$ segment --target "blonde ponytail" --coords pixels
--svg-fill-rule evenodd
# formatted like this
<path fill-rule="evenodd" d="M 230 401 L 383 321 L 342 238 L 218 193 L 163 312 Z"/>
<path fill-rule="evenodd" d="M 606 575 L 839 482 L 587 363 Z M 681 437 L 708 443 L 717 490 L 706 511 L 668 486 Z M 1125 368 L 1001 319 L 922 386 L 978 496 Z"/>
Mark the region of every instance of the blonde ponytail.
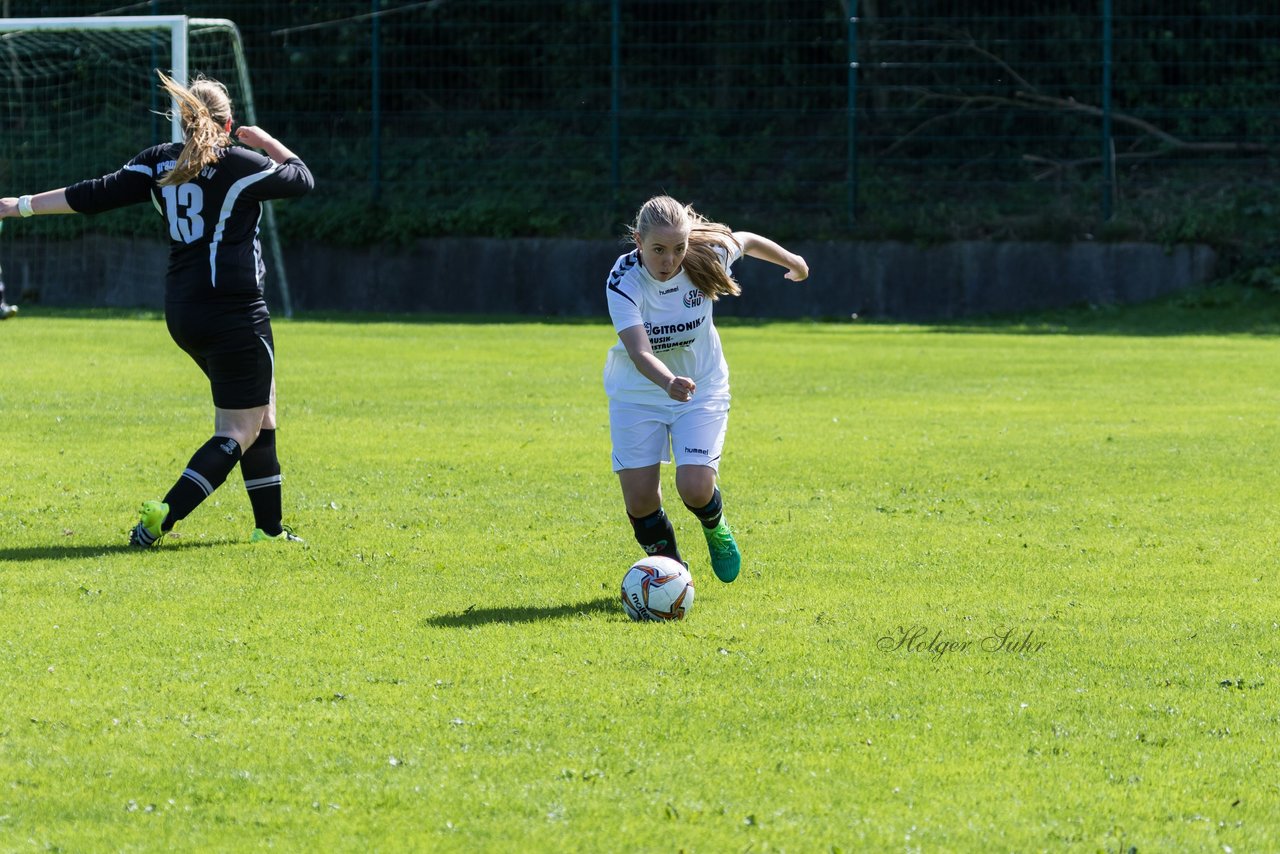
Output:
<path fill-rule="evenodd" d="M 189 86 L 183 86 L 164 73 L 157 70 L 162 87 L 176 102 L 185 142 L 174 169 L 158 182 L 163 186 L 176 185 L 190 181 L 206 167 L 216 162 L 221 157 L 221 151 L 233 144 L 225 127 L 232 116 L 230 99 L 225 86 L 218 81 L 200 76 Z"/>

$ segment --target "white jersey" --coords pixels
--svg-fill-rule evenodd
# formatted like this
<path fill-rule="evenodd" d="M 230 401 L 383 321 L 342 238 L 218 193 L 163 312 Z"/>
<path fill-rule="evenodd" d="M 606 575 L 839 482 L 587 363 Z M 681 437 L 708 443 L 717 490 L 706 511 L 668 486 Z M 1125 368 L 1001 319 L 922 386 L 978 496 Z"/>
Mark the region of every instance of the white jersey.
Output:
<path fill-rule="evenodd" d="M 689 377 L 696 383 L 695 399 L 703 402 L 728 401 L 730 396 L 727 365 L 712 317 L 713 302 L 697 289 L 684 269 L 666 282 L 655 280 L 643 266 L 636 249 L 618 258 L 608 278 L 606 292 L 610 315 L 616 332 L 639 325 L 643 326 L 653 352 L 675 375 Z M 611 400 L 638 403 L 663 403 L 675 406 L 685 405 L 671 399 L 663 389 L 641 374 L 620 340 L 608 351 L 604 374 L 605 390 Z M 732 245 L 715 247 L 727 271 L 742 254 L 739 247 Z"/>

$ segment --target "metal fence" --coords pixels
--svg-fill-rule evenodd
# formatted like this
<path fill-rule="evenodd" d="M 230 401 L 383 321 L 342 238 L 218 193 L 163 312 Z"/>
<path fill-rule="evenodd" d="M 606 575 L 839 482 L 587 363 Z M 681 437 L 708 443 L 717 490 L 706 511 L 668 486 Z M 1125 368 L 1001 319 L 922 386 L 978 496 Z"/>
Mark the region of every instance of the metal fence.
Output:
<path fill-rule="evenodd" d="M 1280 10 L 1273 3 L 1230 0 L 1215 2 L 963 3 L 891 3 L 863 0 L 862 9 L 890 11 L 859 17 L 851 44 L 856 52 L 856 145 L 850 147 L 859 217 L 875 219 L 880 229 L 907 237 L 1024 236 L 1071 240 L 1093 234 L 1162 240 L 1205 239 L 1228 243 L 1256 226 L 1259 212 L 1269 212 L 1280 124 Z"/>
<path fill-rule="evenodd" d="M 370 17 L 344 23 L 295 23 L 271 31 L 306 76 L 309 91 L 325 93 L 340 85 L 363 107 L 339 116 L 287 108 L 279 118 L 302 138 L 321 136 L 333 147 L 320 169 L 366 166 L 347 186 L 395 212 L 412 211 L 408 221 L 394 217 L 384 228 L 392 238 L 402 228 L 415 233 L 618 235 L 620 225 L 648 195 L 665 191 L 699 203 L 709 211 L 759 220 L 782 211 L 833 229 L 840 219 L 846 166 L 843 11 L 829 2 L 735 3 L 605 2 L 423 3 L 369 11 Z M 356 45 L 352 30 L 367 31 L 367 43 Z"/>
<path fill-rule="evenodd" d="M 1280 144 L 1280 13 L 1273 0 L 1091 0 L 1087 2 L 1004 0 L 578 0 L 293 2 L 149 0 L 131 5 L 4 0 L 8 16 L 171 13 L 231 18 L 239 24 L 248 48 L 260 121 L 304 156 L 318 175 L 320 192 L 281 211 L 286 232 L 359 244 L 447 234 L 613 237 L 646 196 L 664 191 L 693 202 L 716 219 L 786 237 L 935 239 L 1025 237 L 1072 239 L 1084 234 L 1168 240 L 1260 236 L 1273 204 L 1276 147 Z"/>

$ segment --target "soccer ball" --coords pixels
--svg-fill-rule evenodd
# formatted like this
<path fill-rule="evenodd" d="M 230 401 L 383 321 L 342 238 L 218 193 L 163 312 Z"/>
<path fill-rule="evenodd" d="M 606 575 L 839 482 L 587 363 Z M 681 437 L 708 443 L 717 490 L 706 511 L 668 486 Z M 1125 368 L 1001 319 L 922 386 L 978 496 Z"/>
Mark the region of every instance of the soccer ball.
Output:
<path fill-rule="evenodd" d="M 625 611 L 632 620 L 666 621 L 683 619 L 691 609 L 694 599 L 694 584 L 688 569 L 680 562 L 668 557 L 654 556 L 639 560 L 628 569 L 622 581 L 621 598 Z"/>

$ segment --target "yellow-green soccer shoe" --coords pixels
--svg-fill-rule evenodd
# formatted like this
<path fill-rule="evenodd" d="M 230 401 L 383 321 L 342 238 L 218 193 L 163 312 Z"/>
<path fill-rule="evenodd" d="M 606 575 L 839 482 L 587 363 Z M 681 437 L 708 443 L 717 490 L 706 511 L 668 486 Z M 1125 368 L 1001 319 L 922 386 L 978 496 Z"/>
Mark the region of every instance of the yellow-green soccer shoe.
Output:
<path fill-rule="evenodd" d="M 129 545 L 144 548 L 154 547 L 164 534 L 162 527 L 164 521 L 169 513 L 169 506 L 164 502 L 153 500 L 144 501 L 139 511 L 140 517 L 139 521 L 131 531 L 129 537 Z"/>
<path fill-rule="evenodd" d="M 251 534 L 250 538 L 250 542 L 254 543 L 269 542 L 293 542 L 305 544 L 304 540 L 293 533 L 288 527 L 282 526 L 281 534 L 273 535 L 266 534 L 261 528 L 255 528 Z"/>

